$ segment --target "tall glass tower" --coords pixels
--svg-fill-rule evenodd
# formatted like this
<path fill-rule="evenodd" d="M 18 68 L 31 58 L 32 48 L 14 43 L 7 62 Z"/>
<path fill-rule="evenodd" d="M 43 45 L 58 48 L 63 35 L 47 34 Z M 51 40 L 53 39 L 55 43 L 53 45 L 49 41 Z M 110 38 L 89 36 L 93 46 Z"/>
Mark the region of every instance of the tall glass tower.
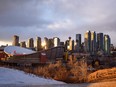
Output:
<path fill-rule="evenodd" d="M 81 48 L 81 34 L 76 34 L 76 51 L 79 52 L 80 52 Z"/>
<path fill-rule="evenodd" d="M 15 35 L 13 37 L 13 41 L 12 45 L 15 46 L 19 46 L 19 36 Z"/>
<path fill-rule="evenodd" d="M 109 56 L 110 52 L 110 47 L 111 41 L 109 35 L 104 35 L 104 50 L 105 54 L 108 54 Z"/>
<path fill-rule="evenodd" d="M 91 50 L 91 32 L 89 31 L 88 30 L 85 34 L 84 39 L 85 37 L 84 42 L 85 46 L 84 44 L 85 47 L 85 52 L 89 52 L 90 54 Z"/>
<path fill-rule="evenodd" d="M 97 32 L 93 31 L 91 33 L 91 53 L 94 55 L 96 52 L 96 33 Z"/>
<path fill-rule="evenodd" d="M 40 51 L 42 49 L 41 42 L 41 38 L 39 37 L 36 38 L 37 49 L 35 50 Z"/>
<path fill-rule="evenodd" d="M 53 39 L 54 43 L 54 47 L 56 47 L 60 45 L 60 39 L 58 37 L 54 37 Z"/>
<path fill-rule="evenodd" d="M 28 47 L 30 48 L 34 48 L 34 42 L 33 38 L 29 38 L 28 43 Z"/>
<path fill-rule="evenodd" d="M 103 52 L 104 48 L 104 46 L 103 43 L 104 45 L 103 33 L 97 33 L 97 49 L 98 51 L 102 50 Z"/>

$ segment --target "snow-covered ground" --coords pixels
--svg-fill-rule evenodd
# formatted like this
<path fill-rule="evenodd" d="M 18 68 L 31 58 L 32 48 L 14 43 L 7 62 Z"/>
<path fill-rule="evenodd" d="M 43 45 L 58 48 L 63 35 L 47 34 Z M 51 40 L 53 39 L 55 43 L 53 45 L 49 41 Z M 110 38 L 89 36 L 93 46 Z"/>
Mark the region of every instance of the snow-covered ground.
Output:
<path fill-rule="evenodd" d="M 40 85 L 55 84 L 65 84 L 65 83 L 53 80 L 42 78 L 38 77 L 34 75 L 25 73 L 25 72 L 13 69 L 6 68 L 2 67 L 0 67 L 0 84 L 26 84 L 30 85 L 28 84 L 33 85 Z"/>

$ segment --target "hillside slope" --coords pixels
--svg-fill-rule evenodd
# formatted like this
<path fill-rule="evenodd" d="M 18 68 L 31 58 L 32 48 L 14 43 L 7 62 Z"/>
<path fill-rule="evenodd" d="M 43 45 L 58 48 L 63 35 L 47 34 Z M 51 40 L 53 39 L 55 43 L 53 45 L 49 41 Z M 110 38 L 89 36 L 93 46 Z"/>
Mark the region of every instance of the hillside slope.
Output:
<path fill-rule="evenodd" d="M 2 67 L 0 67 L 0 84 L 25 84 L 38 85 L 53 84 L 65 84 L 65 83 L 53 80 L 41 78 L 34 75 L 25 73 L 25 72 L 13 69 L 6 68 Z"/>

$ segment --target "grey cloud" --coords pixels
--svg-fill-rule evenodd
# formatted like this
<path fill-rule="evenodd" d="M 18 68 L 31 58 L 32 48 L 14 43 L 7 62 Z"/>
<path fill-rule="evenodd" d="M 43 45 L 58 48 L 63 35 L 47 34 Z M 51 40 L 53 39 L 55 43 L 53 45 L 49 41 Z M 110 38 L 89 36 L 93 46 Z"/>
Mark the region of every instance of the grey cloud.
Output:
<path fill-rule="evenodd" d="M 0 36 L 1 34 L 0 40 L 5 40 L 3 39 L 9 40 L 8 37 L 12 38 L 13 34 L 18 34 L 22 39 L 23 40 L 27 40 L 27 38 L 32 37 L 39 36 L 43 37 L 45 36 L 50 37 L 57 36 L 61 38 L 63 40 L 65 40 L 69 37 L 67 36 L 72 36 L 74 40 L 75 38 L 75 34 L 78 33 L 84 34 L 86 31 L 87 30 L 93 30 L 97 32 L 109 33 L 111 36 L 113 44 L 114 43 L 116 43 L 115 40 L 115 34 L 112 32 L 116 32 L 116 16 L 115 18 L 116 12 L 115 13 L 116 4 L 115 6 L 116 0 L 0 0 Z M 62 22 L 67 19 L 71 20 L 74 24 L 73 25 L 64 27 L 60 26 L 60 24 L 62 25 Z M 60 23 L 58 29 L 57 27 L 52 30 L 47 26 L 60 22 L 59 21 L 61 21 L 61 23 Z M 3 35 L 6 33 L 7 33 L 7 35 Z"/>
<path fill-rule="evenodd" d="M 9 27 L 14 26 L 12 27 L 17 26 L 18 28 L 18 26 L 20 27 L 25 26 L 23 27 L 34 26 L 39 26 L 45 23 L 45 24 L 48 23 L 49 20 L 46 20 L 42 18 L 42 17 L 44 13 L 44 9 L 42 8 L 44 8 L 42 2 L 42 0 L 36 0 L 38 1 L 34 0 L 35 1 L 27 0 L 8 0 L 10 1 L 6 0 L 1 0 L 0 3 L 0 26 L 11 26 Z"/>

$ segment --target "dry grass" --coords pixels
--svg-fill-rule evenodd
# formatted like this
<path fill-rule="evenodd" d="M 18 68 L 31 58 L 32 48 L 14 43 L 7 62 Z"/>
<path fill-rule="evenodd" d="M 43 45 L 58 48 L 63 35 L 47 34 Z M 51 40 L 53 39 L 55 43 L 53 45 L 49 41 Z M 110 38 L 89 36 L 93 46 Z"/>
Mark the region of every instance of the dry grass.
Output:
<path fill-rule="evenodd" d="M 114 82 L 102 82 L 96 83 L 92 83 L 86 87 L 116 87 L 116 81 L 112 81 Z"/>
<path fill-rule="evenodd" d="M 25 73 L 34 74 L 38 76 L 45 77 L 45 78 L 49 78 L 57 80 L 66 82 L 68 83 L 72 83 L 85 82 L 87 77 L 87 66 L 86 61 L 82 59 L 83 60 L 78 61 L 74 60 L 69 61 L 67 64 L 63 64 L 61 63 L 63 62 L 59 61 L 55 64 L 51 64 L 43 66 L 33 67 L 16 66 L 8 66 L 8 67 L 12 68 L 11 67 L 16 69 L 23 70 Z"/>
<path fill-rule="evenodd" d="M 112 69 L 107 69 L 99 70 L 95 72 L 90 74 L 87 79 L 88 79 L 88 82 L 93 82 L 101 80 L 105 80 L 113 78 L 116 78 L 116 68 L 110 68 Z"/>
<path fill-rule="evenodd" d="M 63 65 L 61 61 L 57 62 L 56 64 L 52 64 L 42 67 L 40 67 L 34 68 L 33 73 L 39 76 L 42 76 L 46 78 L 50 78 L 61 81 L 73 83 L 81 82 L 85 82 L 86 81 L 87 73 L 87 65 L 85 61 L 86 60 L 83 60 L 79 61 L 69 61 L 68 64 L 64 65 Z"/>

